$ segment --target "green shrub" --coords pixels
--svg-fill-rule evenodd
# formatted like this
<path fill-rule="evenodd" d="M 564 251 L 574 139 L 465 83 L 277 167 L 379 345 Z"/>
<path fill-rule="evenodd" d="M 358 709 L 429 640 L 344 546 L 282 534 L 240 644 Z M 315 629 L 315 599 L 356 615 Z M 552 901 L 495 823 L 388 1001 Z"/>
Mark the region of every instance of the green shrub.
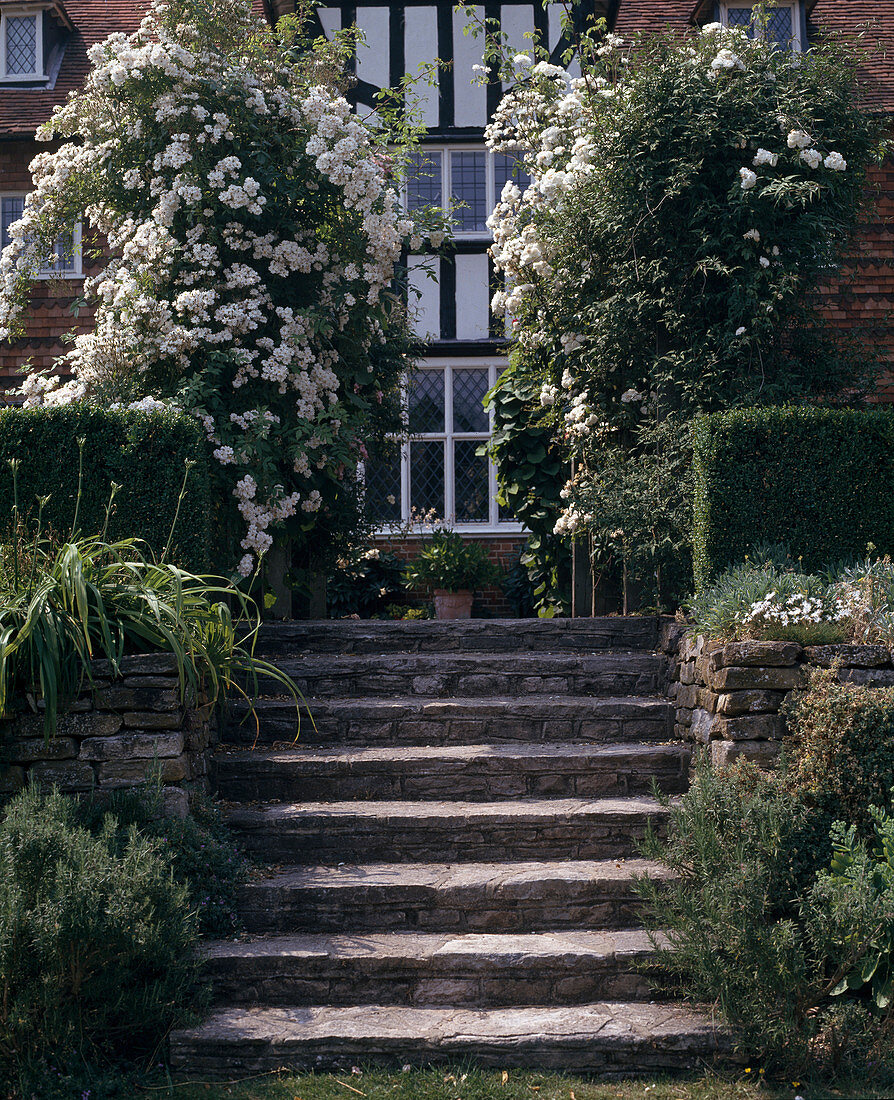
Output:
<path fill-rule="evenodd" d="M 0 826 L 0 1073 L 13 1074 L 24 1063 L 51 1058 L 57 1066 L 76 1059 L 135 1058 L 153 1053 L 170 1028 L 187 1017 L 197 995 L 196 918 L 185 887 L 175 883 L 159 842 L 141 837 L 135 827 L 121 845 L 113 817 L 94 835 L 76 823 L 73 803 L 55 791 L 45 795 L 32 786 L 12 801 Z"/>
<path fill-rule="evenodd" d="M 783 704 L 787 727 L 786 744 L 790 752 L 790 764 L 785 781 L 789 790 L 821 816 L 824 832 L 836 819 L 855 824 L 861 835 L 867 835 L 872 828 L 871 805 L 887 805 L 894 782 L 894 688 L 869 688 L 863 685 L 840 683 L 834 670 L 814 670 L 808 690 L 791 693 Z"/>
<path fill-rule="evenodd" d="M 645 919 L 658 949 L 658 964 L 664 980 L 696 1003 L 713 1005 L 731 1028 L 743 1055 L 798 1072 L 827 1070 L 844 1060 L 858 1062 L 886 1038 L 886 1020 L 860 995 L 837 987 L 880 943 L 871 916 L 880 894 L 869 875 L 853 876 L 847 884 L 833 883 L 821 871 L 829 862 L 829 831 L 818 837 L 816 810 L 791 792 L 782 773 L 771 777 L 742 762 L 731 768 L 715 770 L 701 764 L 688 794 L 671 806 L 668 839 L 647 838 L 643 854 L 665 863 L 673 873 L 670 880 L 638 880 L 638 890 L 647 902 Z M 860 1027 L 841 1033 L 842 1020 Z M 889 914 L 889 908 L 876 908 L 878 918 Z"/>
<path fill-rule="evenodd" d="M 94 834 L 100 834 L 109 813 L 117 822 L 116 842 L 119 855 L 126 850 L 132 827 L 136 827 L 140 835 L 158 841 L 170 863 L 174 879 L 188 889 L 191 905 L 198 914 L 199 931 L 205 935 L 227 936 L 239 931 L 241 926 L 237 910 L 238 893 L 247 876 L 248 862 L 223 821 L 215 802 L 193 791 L 190 802 L 190 815 L 183 819 L 164 815 L 159 787 L 149 786 L 139 789 L 115 792 L 105 800 L 91 797 L 77 804 L 76 819 Z"/>
<path fill-rule="evenodd" d="M 881 555 L 894 551 L 894 415 L 886 410 L 849 410 L 812 407 L 771 408 L 721 412 L 696 420 L 694 469 L 695 479 L 694 552 L 696 587 L 701 589 L 726 568 L 744 560 L 757 541 L 785 542 L 807 573 L 821 568 L 825 563 L 862 557 L 871 542 Z"/>
<path fill-rule="evenodd" d="M 9 460 L 18 459 L 17 500 L 23 514 L 33 508 L 38 497 L 50 496 L 43 510 L 44 522 L 61 537 L 70 535 L 76 511 L 79 531 L 102 531 L 113 482 L 119 485 L 107 531 L 109 539 L 140 537 L 158 556 L 165 548 L 175 518 L 187 461 L 192 463 L 171 544 L 169 558 L 188 569 L 202 571 L 209 568 L 211 509 L 208 448 L 198 422 L 184 414 L 105 409 L 93 406 L 72 406 L 43 409 L 0 408 L 0 518 L 13 516 L 14 489 Z M 82 461 L 79 452 L 79 438 L 84 441 Z M 0 529 L 0 538 L 9 533 Z"/>
<path fill-rule="evenodd" d="M 560 493 L 571 469 L 561 445 L 553 439 L 553 427 L 544 416 L 540 402 L 541 378 L 528 373 L 532 367 L 516 348 L 510 359 L 510 363 L 486 398 L 487 407 L 493 413 L 493 431 L 490 442 L 479 450 L 489 454 L 497 469 L 500 504 L 508 510 L 509 515 L 523 523 L 530 533 L 519 563 L 527 572 L 533 591 L 533 607 L 540 616 L 547 617 L 569 612 L 571 604 L 571 553 L 568 539 L 554 534 L 555 523 L 564 506 Z"/>
<path fill-rule="evenodd" d="M 831 961 L 832 996 L 842 996 L 853 990 L 867 995 L 875 1008 L 890 1012 L 894 998 L 894 818 L 878 807 L 870 807 L 875 835 L 873 848 L 857 835 L 856 827 L 837 822 L 832 831 L 833 854 L 830 870 L 820 875 L 812 892 L 815 938 L 825 943 L 831 942 L 838 951 Z"/>
<path fill-rule="evenodd" d="M 422 548 L 416 559 L 409 563 L 407 574 L 408 582 L 411 587 L 441 589 L 450 591 L 475 590 L 496 580 L 499 574 L 499 568 L 489 561 L 486 551 L 482 543 L 467 541 L 456 532 L 445 530 L 436 530 Z"/>
<path fill-rule="evenodd" d="M 362 618 L 371 618 L 380 612 L 387 611 L 387 606 L 405 591 L 405 565 L 392 552 L 375 548 L 368 548 L 349 559 L 340 561 L 337 570 L 327 579 L 326 594 L 328 615 L 332 618 L 340 618 L 357 614 Z"/>

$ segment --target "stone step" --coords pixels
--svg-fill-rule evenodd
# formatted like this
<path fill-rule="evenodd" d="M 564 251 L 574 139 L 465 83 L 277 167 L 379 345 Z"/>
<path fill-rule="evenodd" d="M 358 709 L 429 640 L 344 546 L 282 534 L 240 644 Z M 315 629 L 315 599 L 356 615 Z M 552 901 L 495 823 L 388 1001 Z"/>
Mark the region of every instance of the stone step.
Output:
<path fill-rule="evenodd" d="M 654 781 L 665 793 L 680 793 L 687 787 L 690 750 L 681 744 L 656 745 L 636 744 L 605 745 L 508 743 L 500 745 L 461 745 L 430 747 L 385 747 L 327 750 L 304 748 L 262 752 L 249 750 L 218 752 L 215 762 L 217 792 L 222 798 L 233 801 L 301 799 L 322 802 L 356 799 L 485 801 L 502 798 L 551 797 L 597 797 L 650 793 Z"/>
<path fill-rule="evenodd" d="M 329 653 L 338 654 L 514 652 L 589 652 L 602 649 L 655 649 L 658 644 L 658 619 L 654 616 L 639 617 L 605 617 L 589 619 L 536 619 L 425 621 L 326 620 L 265 623 L 260 629 L 257 648 L 259 654 L 269 657 L 295 656 L 308 653 Z"/>
<path fill-rule="evenodd" d="M 576 1006 L 499 1008 L 484 1010 L 449 1007 L 414 1007 L 370 1005 L 310 1007 L 226 1007 L 214 1013 L 197 1027 L 173 1032 L 170 1037 L 170 1064 L 174 1073 L 207 1078 L 227 1078 L 272 1072 L 280 1068 L 320 1070 L 373 1062 L 425 1064 L 469 1058 L 486 1066 L 547 1069 L 608 1074 L 651 1073 L 689 1068 L 728 1049 L 728 1041 L 709 1016 L 678 1005 L 604 1002 Z"/>
<path fill-rule="evenodd" d="M 418 931 L 515 933 L 567 929 L 627 928 L 637 925 L 642 904 L 633 887 L 635 875 L 666 881 L 670 873 L 663 865 L 636 858 L 627 860 L 469 863 L 390 863 L 292 868 L 247 884 L 240 893 L 239 912 L 248 933 L 343 932 L 355 934 L 399 930 Z"/>
<path fill-rule="evenodd" d="M 591 859 L 617 858 L 632 854 L 650 822 L 659 827 L 669 812 L 653 798 L 641 796 L 624 799 L 575 799 L 509 800 L 496 803 L 379 801 L 319 803 L 279 803 L 268 806 L 234 806 L 227 811 L 226 818 L 251 856 L 270 862 L 329 864 L 372 861 L 429 862 L 553 859 Z"/>
<path fill-rule="evenodd" d="M 316 655 L 276 658 L 277 667 L 292 678 L 303 696 L 348 698 L 410 696 L 432 698 L 525 696 L 534 693 L 585 695 L 641 695 L 661 692 L 666 672 L 666 657 L 637 651 L 606 651 L 589 654 L 471 653 L 355 655 Z M 277 694 L 282 689 L 271 679 L 260 677 L 260 691 Z"/>
<path fill-rule="evenodd" d="M 291 743 L 297 736 L 299 744 L 389 745 L 410 744 L 476 744 L 505 741 L 549 742 L 566 741 L 613 742 L 667 741 L 673 734 L 674 709 L 664 698 L 641 696 L 593 698 L 533 693 L 522 697 L 493 696 L 473 698 L 429 699 L 422 697 L 396 697 L 385 699 L 309 699 L 299 713 L 291 700 L 276 698 L 260 699 L 256 706 L 257 725 L 243 703 L 232 704 L 225 734 L 229 741 L 243 743 Z"/>
<path fill-rule="evenodd" d="M 232 1004 L 345 1005 L 361 1003 L 428 1006 L 445 1005 L 484 1007 L 545 1004 L 560 1005 L 589 1003 L 595 1000 L 648 1000 L 652 994 L 643 967 L 655 953 L 646 931 L 637 929 L 613 931 L 556 931 L 511 935 L 401 932 L 397 933 L 276 936 L 250 942 L 219 941 L 209 944 L 203 954 L 217 1001 Z"/>

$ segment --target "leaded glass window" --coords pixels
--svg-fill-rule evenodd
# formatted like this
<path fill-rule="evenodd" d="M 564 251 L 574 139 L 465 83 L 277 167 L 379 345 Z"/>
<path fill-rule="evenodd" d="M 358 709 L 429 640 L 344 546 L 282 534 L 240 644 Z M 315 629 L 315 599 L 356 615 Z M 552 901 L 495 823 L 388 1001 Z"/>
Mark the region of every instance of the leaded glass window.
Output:
<path fill-rule="evenodd" d="M 42 66 L 38 65 L 38 15 L 3 15 L 3 27 L 5 54 L 5 72 L 7 76 L 28 76 L 37 75 Z"/>
<path fill-rule="evenodd" d="M 79 232 L 60 234 L 55 243 L 54 259 L 44 262 L 40 270 L 40 275 L 79 275 Z M 25 199 L 23 195 L 0 195 L 0 248 L 5 248 L 11 241 L 9 230 L 12 224 L 22 217 Z"/>
<path fill-rule="evenodd" d="M 494 385 L 504 363 L 470 360 L 451 362 L 431 360 L 413 373 L 406 384 L 407 439 L 395 442 L 391 450 L 372 452 L 366 464 L 367 505 L 372 519 L 383 528 L 396 524 L 430 525 L 444 523 L 471 530 L 502 528 L 518 529 L 518 524 L 496 504 L 496 472 L 488 456 L 480 452 L 491 436 L 491 418 L 483 403 L 487 392 Z"/>
<path fill-rule="evenodd" d="M 781 3 L 766 6 L 763 24 L 758 24 L 755 18 L 753 5 L 727 4 L 722 9 L 723 22 L 729 27 L 746 27 L 750 38 L 758 34 L 785 50 L 800 50 L 800 3 Z"/>
<path fill-rule="evenodd" d="M 530 177 L 524 170 L 517 157 L 464 146 L 460 148 L 440 147 L 426 147 L 414 155 L 409 164 L 405 189 L 406 209 L 411 212 L 425 205 L 449 209 L 455 234 L 459 236 L 488 238 L 490 234 L 486 222 L 501 195 L 506 180 L 513 179 L 524 190 L 530 183 Z"/>

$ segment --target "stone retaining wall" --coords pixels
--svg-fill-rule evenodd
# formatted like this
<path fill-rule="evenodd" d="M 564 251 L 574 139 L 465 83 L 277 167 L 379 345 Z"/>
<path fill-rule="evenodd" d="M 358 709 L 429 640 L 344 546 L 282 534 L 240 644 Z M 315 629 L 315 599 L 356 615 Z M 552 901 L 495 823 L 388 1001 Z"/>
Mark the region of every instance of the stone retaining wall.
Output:
<path fill-rule="evenodd" d="M 842 681 L 880 687 L 894 686 L 894 662 L 891 651 L 880 645 L 834 645 L 805 647 L 789 642 L 748 641 L 725 643 L 688 635 L 681 630 L 665 630 L 666 651 L 672 660 L 668 693 L 675 707 L 675 736 L 709 746 L 713 764 L 724 765 L 742 757 L 760 765 L 772 766 L 779 753 L 785 729 L 780 709 L 788 693 L 806 686 L 810 667 L 838 667 Z"/>
<path fill-rule="evenodd" d="M 0 721 L 0 799 L 13 794 L 29 780 L 56 785 L 66 793 L 106 791 L 137 786 L 160 775 L 164 790 L 164 801 L 170 812 L 186 813 L 188 785 L 207 789 L 213 735 L 210 720 L 210 707 L 183 707 L 175 658 L 168 653 L 125 657 L 120 663 L 121 675 L 114 678 L 109 661 L 96 661 L 93 666 L 93 691 L 86 690 L 59 719 L 55 736 L 45 739 L 42 712 L 21 713 L 14 718 Z"/>

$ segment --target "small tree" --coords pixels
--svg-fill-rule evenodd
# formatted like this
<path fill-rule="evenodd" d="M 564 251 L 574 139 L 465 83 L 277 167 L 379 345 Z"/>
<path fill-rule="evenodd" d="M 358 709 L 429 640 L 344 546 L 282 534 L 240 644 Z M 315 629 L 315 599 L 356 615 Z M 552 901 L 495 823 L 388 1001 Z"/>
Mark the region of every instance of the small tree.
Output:
<path fill-rule="evenodd" d="M 252 14 L 250 0 L 156 0 L 135 35 L 116 34 L 90 50 L 92 69 L 83 88 L 56 112 L 39 137 L 64 140 L 60 148 L 37 156 L 31 166 L 35 185 L 1 261 L 0 337 L 17 335 L 31 282 L 64 233 L 83 215 L 108 244 L 108 263 L 85 287 L 97 307 L 94 331 L 78 336 L 65 360 L 74 377 L 62 385 L 55 376 L 33 375 L 23 385 L 27 405 L 97 400 L 151 407 L 158 401 L 183 407 L 201 420 L 213 449 L 223 495 L 242 517 L 238 570 L 245 577 L 272 544 L 272 529 L 307 537 L 349 526 L 356 514 L 354 474 L 368 442 L 399 426 L 398 381 L 412 354 L 405 298 L 392 284 L 403 245 L 421 245 L 413 222 L 402 215 L 394 176 L 400 172 L 401 148 L 414 136 L 410 124 L 376 128 L 358 117 L 345 98 L 345 64 L 355 45 L 354 32 L 338 34 L 332 43 L 307 37 L 307 8 L 272 31 Z"/>
<path fill-rule="evenodd" d="M 862 107 L 857 49 L 826 43 L 797 56 L 741 29 L 711 24 L 689 39 L 665 33 L 628 45 L 602 26 L 577 41 L 582 75 L 572 80 L 564 69 L 524 53 L 502 60 L 502 77 L 515 81 L 487 130 L 492 148 L 519 152 L 534 181 L 524 192 L 510 182 L 492 218 L 494 262 L 508 280 L 493 306 L 512 315 L 517 349 L 514 388 L 522 371 L 538 385 L 540 415 L 576 465 L 556 533 L 589 532 L 606 553 L 651 567 L 678 556 L 688 522 L 685 500 L 677 493 L 658 516 L 644 483 L 675 483 L 686 462 L 676 426 L 698 412 L 734 405 L 834 399 L 866 385 L 866 364 L 825 326 L 817 300 L 818 286 L 836 272 L 859 217 L 871 161 L 882 153 L 882 124 Z"/>

